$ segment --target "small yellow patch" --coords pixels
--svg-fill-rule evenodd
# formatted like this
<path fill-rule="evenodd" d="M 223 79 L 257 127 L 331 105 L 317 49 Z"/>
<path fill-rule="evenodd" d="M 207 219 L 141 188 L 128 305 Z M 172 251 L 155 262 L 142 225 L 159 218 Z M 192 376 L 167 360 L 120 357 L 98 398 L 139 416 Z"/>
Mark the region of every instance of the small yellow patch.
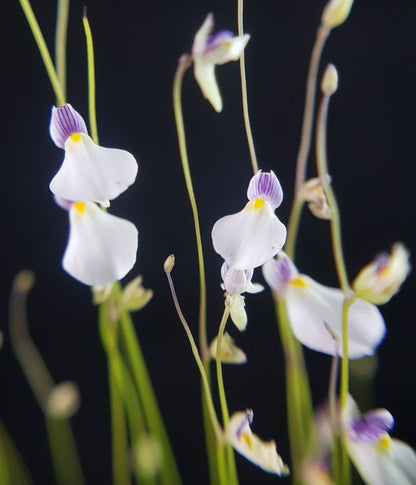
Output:
<path fill-rule="evenodd" d="M 75 133 L 74 132 L 71 136 L 70 134 L 70 138 L 73 142 L 78 143 L 80 142 L 81 138 L 81 133 L 77 133 L 79 132 Z"/>
<path fill-rule="evenodd" d="M 264 205 L 265 201 L 265 200 L 260 198 L 256 198 L 254 201 L 253 208 L 254 210 L 258 210 L 259 209 Z"/>
<path fill-rule="evenodd" d="M 80 213 L 83 213 L 85 211 L 86 203 L 84 202 L 77 202 L 73 204 L 74 208 Z"/>
<path fill-rule="evenodd" d="M 246 433 L 242 433 L 239 437 L 240 440 L 243 441 L 251 450 L 253 447 L 253 441 L 250 435 Z"/>
<path fill-rule="evenodd" d="M 387 433 L 385 433 L 379 440 L 377 443 L 377 447 L 380 453 L 386 453 L 390 451 L 391 445 L 391 439 L 389 434 Z"/>
<path fill-rule="evenodd" d="M 289 283 L 292 285 L 298 287 L 303 287 L 301 288 L 307 287 L 307 285 L 305 281 L 300 277 L 298 276 Z"/>

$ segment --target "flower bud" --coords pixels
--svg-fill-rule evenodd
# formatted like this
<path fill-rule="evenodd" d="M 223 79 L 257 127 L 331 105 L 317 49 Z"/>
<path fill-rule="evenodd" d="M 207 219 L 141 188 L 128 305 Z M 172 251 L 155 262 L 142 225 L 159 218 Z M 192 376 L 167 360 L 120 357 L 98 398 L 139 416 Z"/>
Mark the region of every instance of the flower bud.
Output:
<path fill-rule="evenodd" d="M 354 0 L 330 0 L 327 4 L 322 14 L 321 21 L 322 25 L 327 28 L 332 29 L 340 25 L 345 22 L 349 14 Z"/>
<path fill-rule="evenodd" d="M 48 397 L 46 408 L 49 415 L 56 418 L 68 418 L 75 414 L 79 408 L 80 404 L 80 399 L 78 387 L 74 382 L 66 381 L 55 386 Z"/>
<path fill-rule="evenodd" d="M 327 66 L 323 75 L 321 83 L 321 89 L 323 94 L 330 96 L 335 93 L 338 87 L 338 73 L 336 67 L 331 63 L 327 65 Z"/>
<path fill-rule="evenodd" d="M 166 273 L 170 273 L 172 270 L 175 264 L 175 258 L 174 254 L 171 254 L 171 255 L 167 257 L 164 263 L 164 270 Z"/>

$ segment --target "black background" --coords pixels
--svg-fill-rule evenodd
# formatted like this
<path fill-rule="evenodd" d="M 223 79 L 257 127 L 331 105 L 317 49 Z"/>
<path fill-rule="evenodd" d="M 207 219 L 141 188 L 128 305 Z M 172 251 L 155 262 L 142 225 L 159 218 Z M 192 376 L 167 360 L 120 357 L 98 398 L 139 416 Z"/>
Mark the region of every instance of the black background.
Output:
<path fill-rule="evenodd" d="M 139 252 L 136 266 L 126 280 L 140 273 L 156 296 L 134 319 L 185 484 L 208 483 L 199 407 L 199 377 L 184 333 L 172 306 L 162 266 L 166 256 L 174 251 L 177 263 L 174 274 L 180 299 L 193 330 L 197 331 L 198 278 L 192 219 L 180 166 L 171 101 L 172 80 L 179 56 L 190 50 L 195 33 L 210 10 L 214 13 L 217 28 L 236 31 L 236 1 L 88 1 L 89 17 L 95 42 L 99 136 L 101 144 L 130 150 L 139 162 L 138 182 L 111 205 L 112 213 L 133 221 L 139 228 Z M 64 155 L 48 138 L 48 122 L 54 97 L 30 31 L 17 0 L 2 1 L 1 25 L 2 61 L 1 199 L 2 203 L 1 324 L 6 340 L 0 353 L 1 391 L 0 415 L 25 458 L 37 484 L 53 483 L 41 413 L 10 349 L 7 328 L 7 299 L 12 280 L 18 269 L 33 268 L 38 282 L 29 299 L 30 331 L 57 381 L 73 379 L 81 386 L 82 406 L 73 423 L 88 483 L 111 483 L 109 411 L 105 359 L 98 336 L 95 308 L 91 305 L 89 289 L 71 278 L 59 267 L 68 234 L 67 215 L 53 203 L 48 186 Z M 328 145 L 330 170 L 341 208 L 345 255 L 351 279 L 374 255 L 399 239 L 414 251 L 415 101 L 416 65 L 414 33 L 414 1 L 357 0 L 345 25 L 333 31 L 323 54 L 323 65 L 331 61 L 339 68 L 340 84 L 330 106 Z M 294 167 L 300 131 L 306 70 L 324 0 L 259 0 L 245 3 L 245 28 L 252 36 L 245 53 L 251 122 L 261 169 L 276 171 L 286 193 L 278 215 L 286 223 L 293 191 Z M 225 108 L 219 116 L 202 97 L 190 71 L 184 79 L 183 100 L 190 161 L 200 212 L 207 264 L 210 339 L 214 336 L 222 310 L 219 270 L 221 261 L 210 245 L 210 230 L 218 217 L 240 210 L 246 200 L 245 191 L 252 172 L 243 128 L 237 63 L 216 68 Z M 247 297 L 249 324 L 245 334 L 229 329 L 248 355 L 248 365 L 224 369 L 231 412 L 251 406 L 255 411 L 254 431 L 265 439 L 274 438 L 284 458 L 288 459 L 283 362 L 270 293 Z M 395 436 L 415 445 L 414 340 L 416 336 L 414 311 L 415 277 L 412 273 L 399 295 L 382 309 L 389 332 L 379 351 L 380 363 L 374 386 L 374 406 L 388 408 L 396 418 Z M 298 267 L 324 284 L 337 285 L 331 257 L 328 224 L 305 213 L 298 246 Z M 68 42 L 68 101 L 87 118 L 86 56 L 81 18 L 83 1 L 71 1 Z M 330 359 L 306 350 L 316 405 L 325 398 Z M 32 3 L 48 44 L 53 50 L 55 2 L 37 0 Z M 237 457 L 242 484 L 278 481 Z M 263 280 L 259 270 L 254 281 Z"/>

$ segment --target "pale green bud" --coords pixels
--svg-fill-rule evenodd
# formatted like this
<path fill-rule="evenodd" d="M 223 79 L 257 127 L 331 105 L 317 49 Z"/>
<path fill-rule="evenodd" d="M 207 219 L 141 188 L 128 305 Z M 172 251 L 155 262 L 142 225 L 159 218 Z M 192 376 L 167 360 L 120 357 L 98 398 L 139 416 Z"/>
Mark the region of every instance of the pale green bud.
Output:
<path fill-rule="evenodd" d="M 79 408 L 80 404 L 80 399 L 78 387 L 73 381 L 65 381 L 55 386 L 50 393 L 46 405 L 47 413 L 51 416 L 57 418 L 68 418 L 75 414 Z"/>
<path fill-rule="evenodd" d="M 348 17 L 354 0 L 330 0 L 327 4 L 322 14 L 321 21 L 322 25 L 327 28 L 332 29 L 340 25 L 345 22 Z"/>
<path fill-rule="evenodd" d="M 338 73 L 336 67 L 332 64 L 328 64 L 323 75 L 321 83 L 321 89 L 324 94 L 330 96 L 335 93 L 338 87 Z"/>

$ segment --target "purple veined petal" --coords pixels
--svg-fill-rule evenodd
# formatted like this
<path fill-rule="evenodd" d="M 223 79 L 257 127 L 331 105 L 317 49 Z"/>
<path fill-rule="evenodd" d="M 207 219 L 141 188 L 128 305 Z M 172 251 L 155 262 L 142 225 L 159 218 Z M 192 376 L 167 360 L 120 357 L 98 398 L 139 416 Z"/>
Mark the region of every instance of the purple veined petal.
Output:
<path fill-rule="evenodd" d="M 88 133 L 85 122 L 81 115 L 68 103 L 63 106 L 57 107 L 52 107 L 52 111 L 50 125 L 50 135 L 55 144 L 60 148 L 64 149 L 66 140 L 74 133 Z"/>
<path fill-rule="evenodd" d="M 249 200 L 257 198 L 263 199 L 269 202 L 273 210 L 280 206 L 283 199 L 283 192 L 279 180 L 273 171 L 269 172 L 263 172 L 260 170 L 251 178 L 247 192 L 247 196 Z"/>
<path fill-rule="evenodd" d="M 392 429 L 394 425 L 394 419 L 390 412 L 385 409 L 376 409 L 378 410 L 373 410 L 355 419 L 352 419 L 347 429 L 348 437 L 351 440 L 355 442 L 366 443 L 374 443 L 381 439 L 385 433 Z"/>
<path fill-rule="evenodd" d="M 270 288 L 280 296 L 284 297 L 287 288 L 290 282 L 299 276 L 299 273 L 296 267 L 283 251 L 279 252 L 278 259 L 273 258 L 267 261 L 262 267 L 263 275 Z"/>

